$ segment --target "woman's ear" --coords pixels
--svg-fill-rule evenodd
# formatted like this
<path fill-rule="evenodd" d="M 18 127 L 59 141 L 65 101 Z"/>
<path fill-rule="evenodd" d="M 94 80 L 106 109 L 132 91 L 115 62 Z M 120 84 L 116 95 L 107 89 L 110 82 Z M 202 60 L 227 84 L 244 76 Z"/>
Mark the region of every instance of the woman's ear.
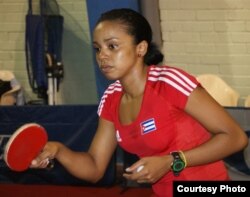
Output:
<path fill-rule="evenodd" d="M 137 53 L 138 57 L 142 57 L 147 53 L 148 47 L 148 43 L 144 40 L 142 41 L 138 44 L 137 45 Z"/>

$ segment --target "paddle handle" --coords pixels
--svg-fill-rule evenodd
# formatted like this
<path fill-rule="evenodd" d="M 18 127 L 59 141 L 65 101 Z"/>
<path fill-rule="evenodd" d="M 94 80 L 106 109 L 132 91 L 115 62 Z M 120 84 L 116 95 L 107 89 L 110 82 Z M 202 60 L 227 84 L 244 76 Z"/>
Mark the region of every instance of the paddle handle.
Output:
<path fill-rule="evenodd" d="M 55 163 L 53 159 L 47 159 L 47 165 L 46 169 L 50 170 L 50 169 L 54 168 L 54 165 Z"/>

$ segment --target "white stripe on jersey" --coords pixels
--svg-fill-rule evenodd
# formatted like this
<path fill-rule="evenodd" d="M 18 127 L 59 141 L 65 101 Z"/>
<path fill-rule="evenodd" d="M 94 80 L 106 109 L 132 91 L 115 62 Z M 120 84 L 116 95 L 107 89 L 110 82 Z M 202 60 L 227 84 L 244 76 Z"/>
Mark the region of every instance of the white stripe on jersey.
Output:
<path fill-rule="evenodd" d="M 152 67 L 150 71 L 149 70 L 149 75 L 152 75 L 147 78 L 151 81 L 163 81 L 167 83 L 184 94 L 188 96 L 189 96 L 192 91 L 196 86 L 196 84 L 194 83 L 188 78 L 176 69 L 172 68 L 158 67 Z"/>
<path fill-rule="evenodd" d="M 112 94 L 117 91 L 120 92 L 122 91 L 122 89 L 121 85 L 119 81 L 117 81 L 113 83 L 109 85 L 109 86 L 105 91 L 103 95 L 99 104 L 97 112 L 100 117 L 100 115 L 101 113 L 105 102 L 107 97 L 108 97 L 109 94 Z"/>

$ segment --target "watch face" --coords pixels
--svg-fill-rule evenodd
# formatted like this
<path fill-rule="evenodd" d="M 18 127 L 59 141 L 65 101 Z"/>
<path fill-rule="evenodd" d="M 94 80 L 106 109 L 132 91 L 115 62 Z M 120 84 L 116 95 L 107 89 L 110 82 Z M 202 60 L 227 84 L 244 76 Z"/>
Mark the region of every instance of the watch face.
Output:
<path fill-rule="evenodd" d="M 178 172 L 183 170 L 185 165 L 183 161 L 181 160 L 177 161 L 175 161 L 173 165 L 173 171 L 174 171 Z"/>

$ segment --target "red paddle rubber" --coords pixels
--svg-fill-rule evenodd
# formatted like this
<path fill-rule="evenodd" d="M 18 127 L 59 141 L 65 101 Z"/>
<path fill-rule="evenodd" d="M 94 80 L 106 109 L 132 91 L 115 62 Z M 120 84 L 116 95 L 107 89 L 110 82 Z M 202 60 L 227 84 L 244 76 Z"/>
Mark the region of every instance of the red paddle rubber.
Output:
<path fill-rule="evenodd" d="M 48 139 L 47 133 L 45 129 L 41 126 L 37 124 L 33 123 L 29 123 L 24 125 L 17 130 L 11 137 L 7 143 L 6 146 L 4 155 L 4 159 L 9 168 L 15 171 L 23 171 L 28 169 L 30 165 L 32 160 L 41 152 L 46 143 Z"/>

